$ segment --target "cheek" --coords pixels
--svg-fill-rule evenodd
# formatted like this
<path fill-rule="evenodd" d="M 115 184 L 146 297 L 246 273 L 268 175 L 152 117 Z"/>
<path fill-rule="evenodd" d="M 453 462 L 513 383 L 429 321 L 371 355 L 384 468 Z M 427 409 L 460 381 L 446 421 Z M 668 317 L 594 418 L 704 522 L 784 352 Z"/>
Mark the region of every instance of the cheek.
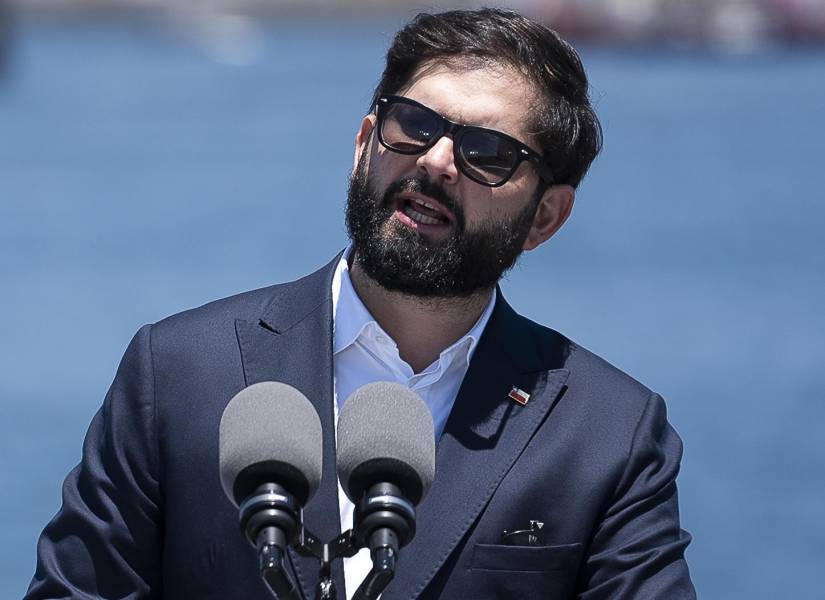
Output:
<path fill-rule="evenodd" d="M 501 188 L 487 188 L 465 179 L 466 183 L 460 187 L 459 192 L 466 218 L 470 222 L 478 222 L 488 219 L 502 220 L 515 213 L 519 205 L 518 195 L 508 188 L 510 184 L 506 184 Z"/>
<path fill-rule="evenodd" d="M 405 168 L 404 161 L 398 159 L 409 159 L 409 157 L 393 153 L 381 147 L 378 149 L 373 149 L 368 158 L 368 171 L 370 179 L 376 190 L 383 190 L 401 177 L 410 173 L 409 168 Z"/>
<path fill-rule="evenodd" d="M 495 205 L 501 210 L 502 214 L 510 217 L 514 217 L 522 212 L 527 206 L 533 202 L 538 183 L 536 178 L 518 172 L 514 177 L 503 186 L 497 190 L 499 193 L 495 199 Z"/>
<path fill-rule="evenodd" d="M 531 201 L 531 193 L 522 189 L 504 191 L 495 189 L 494 193 L 486 197 L 480 198 L 471 194 L 468 201 L 464 203 L 466 220 L 470 223 L 481 223 L 487 221 L 498 223 L 511 222 L 518 217 Z"/>

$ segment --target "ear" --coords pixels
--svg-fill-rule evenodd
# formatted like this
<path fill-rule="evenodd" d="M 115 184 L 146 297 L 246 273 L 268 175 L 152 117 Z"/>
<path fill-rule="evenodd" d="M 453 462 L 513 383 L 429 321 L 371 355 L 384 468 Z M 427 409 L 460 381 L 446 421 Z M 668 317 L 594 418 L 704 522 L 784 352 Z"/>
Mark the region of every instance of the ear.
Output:
<path fill-rule="evenodd" d="M 572 186 L 564 184 L 549 187 L 545 192 L 539 202 L 534 218 L 532 226 L 523 245 L 525 251 L 533 250 L 553 236 L 565 222 L 571 213 L 575 197 L 575 190 Z"/>
<path fill-rule="evenodd" d="M 372 114 L 368 114 L 363 118 L 359 129 L 355 137 L 355 144 L 353 170 L 357 168 L 358 163 L 361 156 L 366 150 L 369 141 L 376 122 L 376 117 Z"/>

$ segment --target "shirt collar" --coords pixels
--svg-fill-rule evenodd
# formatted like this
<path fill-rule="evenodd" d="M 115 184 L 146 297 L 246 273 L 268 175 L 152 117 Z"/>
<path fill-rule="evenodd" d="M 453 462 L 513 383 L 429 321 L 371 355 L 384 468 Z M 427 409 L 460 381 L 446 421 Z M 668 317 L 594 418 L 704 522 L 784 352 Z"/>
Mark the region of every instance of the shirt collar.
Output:
<path fill-rule="evenodd" d="M 369 312 L 355 291 L 349 273 L 349 260 L 353 247 L 350 243 L 343 253 L 334 273 L 331 287 L 334 337 L 333 346 L 333 354 L 337 354 L 353 344 L 368 330 L 378 331 L 388 336 Z M 439 362 L 450 361 L 462 355 L 468 366 L 480 338 L 493 311 L 497 297 L 497 291 L 494 289 L 488 304 L 472 328 L 461 338 L 440 353 Z"/>
<path fill-rule="evenodd" d="M 343 253 L 334 273 L 332 283 L 332 300 L 334 341 L 333 342 L 333 354 L 336 354 L 353 344 L 368 326 L 379 326 L 375 320 L 364 305 L 355 291 L 350 278 L 348 260 L 352 250 L 352 244 L 350 244 Z"/>

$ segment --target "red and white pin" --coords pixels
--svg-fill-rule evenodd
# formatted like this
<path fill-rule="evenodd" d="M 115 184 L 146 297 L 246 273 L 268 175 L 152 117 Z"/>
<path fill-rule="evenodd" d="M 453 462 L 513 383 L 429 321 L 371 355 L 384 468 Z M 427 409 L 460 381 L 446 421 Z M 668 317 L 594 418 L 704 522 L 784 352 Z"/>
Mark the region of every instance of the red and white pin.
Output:
<path fill-rule="evenodd" d="M 530 394 L 521 389 L 517 387 L 513 386 L 509 393 L 508 392 L 508 397 L 523 406 L 526 405 L 530 398 Z"/>

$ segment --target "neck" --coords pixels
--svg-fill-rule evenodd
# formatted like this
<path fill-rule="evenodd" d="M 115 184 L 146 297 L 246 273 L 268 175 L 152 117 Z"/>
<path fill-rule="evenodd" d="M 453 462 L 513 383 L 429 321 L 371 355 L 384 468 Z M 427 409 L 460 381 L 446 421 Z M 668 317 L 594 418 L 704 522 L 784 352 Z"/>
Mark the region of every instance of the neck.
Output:
<path fill-rule="evenodd" d="M 391 336 L 398 346 L 400 357 L 410 365 L 415 373 L 421 372 L 438 358 L 441 352 L 465 335 L 477 321 L 490 300 L 492 289 L 483 290 L 468 297 L 454 298 L 422 298 L 388 290 L 382 287 L 365 273 L 356 260 L 350 260 L 350 275 L 354 289 L 370 313 L 386 332 Z"/>

